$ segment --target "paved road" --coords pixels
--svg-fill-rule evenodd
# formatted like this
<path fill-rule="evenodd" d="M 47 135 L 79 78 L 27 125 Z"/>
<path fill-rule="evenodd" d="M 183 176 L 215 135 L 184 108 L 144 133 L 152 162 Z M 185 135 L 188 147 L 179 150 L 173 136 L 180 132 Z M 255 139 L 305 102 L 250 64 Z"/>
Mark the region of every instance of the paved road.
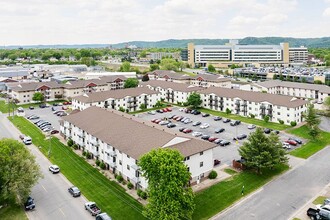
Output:
<path fill-rule="evenodd" d="M 237 204 L 232 208 L 221 214 L 211 219 L 219 219 L 223 220 L 240 219 L 248 220 L 265 219 L 270 220 L 287 219 L 325 187 L 330 181 L 330 169 L 328 169 L 330 154 L 330 148 L 327 147 L 301 164 L 301 165 L 278 178 L 278 179 L 263 187 L 262 190 L 253 195 L 247 199 Z"/>
<path fill-rule="evenodd" d="M 36 205 L 36 209 L 32 211 L 28 211 L 27 214 L 30 220 L 39 220 L 44 219 L 50 220 L 67 219 L 74 220 L 95 219 L 84 210 L 85 197 L 74 198 L 67 192 L 67 188 L 73 185 L 61 174 L 52 174 L 47 170 L 50 163 L 34 145 L 27 146 L 36 157 L 36 160 L 40 165 L 44 178 L 40 180 L 38 184 L 33 189 L 31 195 L 35 200 Z M 0 113 L 0 138 L 4 137 L 18 139 L 19 133 L 17 129 L 6 119 L 6 115 Z"/>
<path fill-rule="evenodd" d="M 328 132 L 330 131 L 330 118 L 328 117 L 322 116 L 320 117 L 321 121 L 321 122 L 319 126 L 320 128 L 321 129 Z"/>

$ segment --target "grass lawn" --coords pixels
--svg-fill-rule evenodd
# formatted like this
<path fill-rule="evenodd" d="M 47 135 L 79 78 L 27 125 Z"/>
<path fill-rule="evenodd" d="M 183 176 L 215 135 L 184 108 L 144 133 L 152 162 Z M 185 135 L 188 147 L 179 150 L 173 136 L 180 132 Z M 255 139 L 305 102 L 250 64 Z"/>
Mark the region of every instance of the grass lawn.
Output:
<path fill-rule="evenodd" d="M 29 108 L 29 106 L 32 106 L 37 107 L 41 104 L 39 103 L 34 103 L 24 104 L 18 105 L 11 103 L 11 109 L 10 111 L 12 112 L 14 108 L 16 110 L 18 107 Z M 0 111 L 3 113 L 8 113 L 8 108 L 9 106 L 4 100 L 0 100 Z M 57 100 L 55 101 L 54 101 L 46 102 L 51 105 L 54 103 L 64 102 L 66 100 Z"/>
<path fill-rule="evenodd" d="M 291 155 L 305 159 L 311 156 L 321 150 L 325 147 L 330 144 L 330 134 L 329 132 L 321 131 L 320 135 L 319 135 L 318 139 L 310 140 L 310 137 L 308 134 L 308 129 L 306 125 L 303 126 L 295 129 L 288 130 L 288 133 L 304 138 L 310 141 L 307 142 L 307 143 L 300 147 L 290 152 Z"/>
<path fill-rule="evenodd" d="M 157 107 L 141 110 L 135 111 L 133 112 L 129 112 L 129 114 L 137 114 L 146 112 L 165 108 L 168 106 L 165 104 L 164 103 L 161 107 Z"/>
<path fill-rule="evenodd" d="M 290 126 L 282 124 L 271 122 L 269 122 L 267 123 L 262 120 L 250 118 L 232 114 L 227 114 L 224 112 L 217 111 L 203 108 L 200 108 L 200 111 L 203 112 L 211 114 L 217 116 L 219 116 L 236 120 L 239 120 L 246 123 L 254 124 L 258 126 L 269 128 L 275 130 L 283 130 L 289 128 Z"/>
<path fill-rule="evenodd" d="M 28 219 L 22 207 L 18 205 L 8 205 L 8 206 L 0 208 L 0 216 L 1 220 L 28 220 Z"/>
<path fill-rule="evenodd" d="M 66 176 L 69 181 L 80 189 L 85 197 L 89 200 L 94 201 L 99 205 L 102 210 L 106 212 L 114 219 L 145 219 L 142 214 L 143 206 L 133 198 L 126 193 L 124 188 L 118 185 L 115 181 L 111 181 L 102 174 L 95 168 L 88 164 L 85 159 L 79 156 L 68 147 L 60 142 L 58 139 L 53 137 L 50 141 L 45 139 L 45 137 L 37 127 L 24 118 L 16 116 L 10 119 L 13 123 L 22 133 L 31 137 L 34 145 L 40 147 L 41 152 L 48 156 L 49 145 L 51 148 L 51 155 L 49 159 L 52 163 L 56 164 L 61 168 L 61 172 Z"/>
<path fill-rule="evenodd" d="M 288 170 L 288 166 L 282 165 L 273 170 L 265 170 L 261 176 L 253 172 L 247 171 L 242 172 L 235 174 L 230 178 L 215 185 L 207 189 L 196 194 L 195 203 L 196 201 L 196 207 L 193 215 L 193 219 L 207 219 L 229 207 L 232 204 L 243 197 L 241 194 L 242 190 L 242 186 L 244 185 L 244 196 L 256 190 L 271 180 L 274 176 L 278 175 L 287 170 Z"/>
<path fill-rule="evenodd" d="M 8 107 L 10 106 L 3 100 L 0 100 L 0 111 L 3 113 L 8 113 L 9 111 Z M 12 103 L 11 102 L 11 107 L 10 111 L 12 112 L 15 107 L 16 110 L 16 105 Z"/>
<path fill-rule="evenodd" d="M 328 198 L 324 196 L 320 196 L 316 198 L 313 202 L 313 204 L 318 205 L 319 204 L 323 204 L 325 199 Z"/>
<path fill-rule="evenodd" d="M 40 102 L 41 103 L 36 103 L 22 104 L 18 104 L 17 107 L 29 108 L 31 106 L 37 107 L 42 103 Z M 46 102 L 50 105 L 54 104 L 52 103 L 58 103 L 67 101 L 65 100 L 55 100 L 57 101 L 52 101 Z"/>

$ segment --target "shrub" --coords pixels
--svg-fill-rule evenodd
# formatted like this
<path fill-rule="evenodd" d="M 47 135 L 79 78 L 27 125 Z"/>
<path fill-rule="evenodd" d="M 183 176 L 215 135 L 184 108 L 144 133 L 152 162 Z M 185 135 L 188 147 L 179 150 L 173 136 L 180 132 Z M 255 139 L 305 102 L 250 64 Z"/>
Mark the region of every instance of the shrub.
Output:
<path fill-rule="evenodd" d="M 100 166 L 101 169 L 105 169 L 106 167 L 106 166 L 104 162 L 101 162 L 99 166 Z"/>
<path fill-rule="evenodd" d="M 292 127 L 296 126 L 297 125 L 296 121 L 291 121 L 290 124 Z"/>
<path fill-rule="evenodd" d="M 100 166 L 101 161 L 97 159 L 95 162 L 97 166 Z"/>
<path fill-rule="evenodd" d="M 250 114 L 250 116 L 253 120 L 255 117 L 255 115 L 254 114 Z"/>
<path fill-rule="evenodd" d="M 124 110 L 126 111 L 127 114 L 129 111 L 129 109 Z"/>
<path fill-rule="evenodd" d="M 265 123 L 268 123 L 270 119 L 271 118 L 267 115 L 265 115 L 263 119 Z"/>
<path fill-rule="evenodd" d="M 232 111 L 228 108 L 226 108 L 225 112 L 226 110 L 226 114 L 230 114 Z"/>
<path fill-rule="evenodd" d="M 214 170 L 212 170 L 209 175 L 208 178 L 211 179 L 215 179 L 217 176 L 218 175 L 216 171 Z"/>
<path fill-rule="evenodd" d="M 73 144 L 72 147 L 73 149 L 77 150 L 78 149 L 78 145 L 77 144 Z"/>
<path fill-rule="evenodd" d="M 70 138 L 67 142 L 67 144 L 70 148 L 74 143 L 72 139 L 71 139 Z"/>
<path fill-rule="evenodd" d="M 125 112 L 125 109 L 121 106 L 120 105 L 119 111 L 124 112 Z"/>
<path fill-rule="evenodd" d="M 123 181 L 123 177 L 121 175 L 117 175 L 116 178 L 119 183 L 121 183 Z"/>
<path fill-rule="evenodd" d="M 280 124 L 284 124 L 284 121 L 282 120 L 278 120 Z"/>
<path fill-rule="evenodd" d="M 86 156 L 87 159 L 91 159 L 92 157 L 91 153 L 90 152 L 86 152 L 85 156 Z"/>
<path fill-rule="evenodd" d="M 83 151 L 82 155 L 85 156 L 86 156 L 86 151 Z"/>
<path fill-rule="evenodd" d="M 128 189 L 132 189 L 134 187 L 132 183 L 130 182 L 128 182 L 127 187 Z"/>
<path fill-rule="evenodd" d="M 147 193 L 140 189 L 137 190 L 137 194 L 140 198 L 144 199 L 147 199 Z"/>

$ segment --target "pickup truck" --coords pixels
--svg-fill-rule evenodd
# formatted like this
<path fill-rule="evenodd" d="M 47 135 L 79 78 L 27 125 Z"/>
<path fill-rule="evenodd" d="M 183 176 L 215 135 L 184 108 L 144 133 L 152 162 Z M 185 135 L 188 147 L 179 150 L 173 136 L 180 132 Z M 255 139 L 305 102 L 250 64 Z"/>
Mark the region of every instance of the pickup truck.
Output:
<path fill-rule="evenodd" d="M 328 208 L 326 207 L 321 207 L 317 209 L 311 208 L 310 207 L 307 211 L 307 215 L 311 218 L 309 219 L 316 220 L 330 220 L 330 212 Z"/>
<path fill-rule="evenodd" d="M 94 216 L 95 216 L 101 213 L 101 209 L 97 207 L 95 202 L 88 202 L 86 203 L 85 204 L 85 209 L 89 211 L 93 217 Z"/>

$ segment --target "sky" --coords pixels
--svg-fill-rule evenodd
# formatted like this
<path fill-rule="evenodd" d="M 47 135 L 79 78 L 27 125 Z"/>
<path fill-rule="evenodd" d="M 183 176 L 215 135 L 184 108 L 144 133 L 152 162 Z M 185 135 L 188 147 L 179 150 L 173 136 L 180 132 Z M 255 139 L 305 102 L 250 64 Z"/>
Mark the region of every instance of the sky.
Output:
<path fill-rule="evenodd" d="M 189 39 L 198 38 L 221 39 L 225 38 L 236 39 L 250 36 L 257 37 L 277 36 L 284 37 L 325 37 L 330 36 L 330 0 L 0 0 L 0 46 L 12 45 L 73 44 L 111 44 L 130 41 L 156 41 L 170 39 Z"/>

